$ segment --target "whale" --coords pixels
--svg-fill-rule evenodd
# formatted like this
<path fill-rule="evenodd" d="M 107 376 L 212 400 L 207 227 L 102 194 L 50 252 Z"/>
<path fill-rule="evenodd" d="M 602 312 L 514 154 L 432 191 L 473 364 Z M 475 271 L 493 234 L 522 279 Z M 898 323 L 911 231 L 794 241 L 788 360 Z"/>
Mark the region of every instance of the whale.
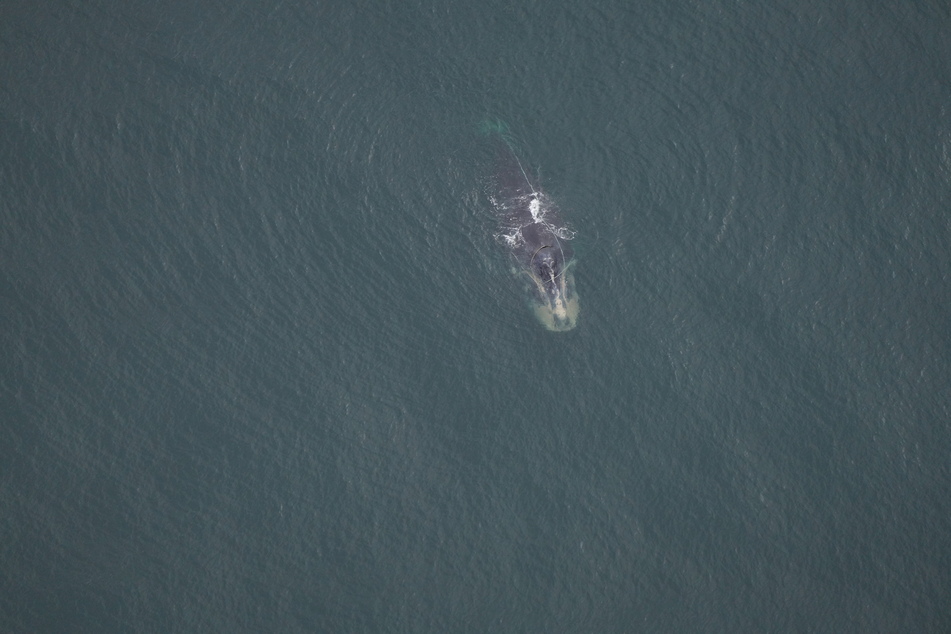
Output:
<path fill-rule="evenodd" d="M 558 206 L 552 198 L 540 188 L 536 177 L 525 170 L 509 140 L 502 137 L 497 142 L 495 167 L 490 194 L 490 200 L 499 224 L 499 230 L 496 237 L 511 255 L 516 276 L 524 281 L 532 310 L 540 323 L 547 329 L 554 332 L 564 332 L 576 328 L 579 314 L 579 299 L 575 287 L 573 271 L 573 252 L 568 242 L 576 235 L 562 220 Z"/>

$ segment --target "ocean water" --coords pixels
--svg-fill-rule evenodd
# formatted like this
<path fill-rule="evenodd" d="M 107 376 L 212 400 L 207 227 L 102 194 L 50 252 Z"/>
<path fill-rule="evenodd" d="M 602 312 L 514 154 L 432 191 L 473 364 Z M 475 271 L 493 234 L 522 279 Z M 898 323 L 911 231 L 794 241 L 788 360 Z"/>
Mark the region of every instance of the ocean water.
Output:
<path fill-rule="evenodd" d="M 951 13 L 943 2 L 467 3 L 105 1 L 10 3 L 0 21 L 0 576 L 0 630 L 7 632 L 706 632 L 716 631 L 943 632 L 951 629 Z M 568 333 L 550 333 L 536 321 L 500 244 L 487 195 L 493 153 L 478 124 L 502 119 L 573 231 L 580 323 Z"/>

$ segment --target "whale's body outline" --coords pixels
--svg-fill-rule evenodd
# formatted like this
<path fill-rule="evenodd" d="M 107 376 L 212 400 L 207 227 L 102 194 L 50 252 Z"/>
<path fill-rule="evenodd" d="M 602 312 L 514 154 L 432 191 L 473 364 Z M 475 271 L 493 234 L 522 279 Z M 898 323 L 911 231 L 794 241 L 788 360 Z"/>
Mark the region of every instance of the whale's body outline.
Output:
<path fill-rule="evenodd" d="M 500 135 L 497 150 L 497 159 L 491 201 L 500 225 L 499 239 L 509 250 L 517 266 L 516 272 L 524 279 L 532 297 L 535 315 L 545 327 L 553 331 L 567 331 L 576 327 L 579 309 L 578 297 L 574 287 L 573 264 L 573 252 L 568 242 L 575 234 L 562 221 L 556 204 L 532 179 L 515 153 L 510 140 Z"/>

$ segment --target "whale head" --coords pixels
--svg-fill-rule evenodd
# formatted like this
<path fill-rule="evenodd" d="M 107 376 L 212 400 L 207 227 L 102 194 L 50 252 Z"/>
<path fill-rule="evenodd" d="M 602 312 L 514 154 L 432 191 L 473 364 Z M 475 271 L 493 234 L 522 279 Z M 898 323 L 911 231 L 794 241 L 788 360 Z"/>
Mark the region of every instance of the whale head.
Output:
<path fill-rule="evenodd" d="M 536 316 L 545 327 L 553 331 L 567 331 L 576 327 L 579 308 L 578 299 L 575 293 L 573 275 L 569 269 L 570 262 L 564 262 L 564 254 L 558 246 L 544 245 L 534 252 L 528 273 L 533 283 L 535 310 Z"/>

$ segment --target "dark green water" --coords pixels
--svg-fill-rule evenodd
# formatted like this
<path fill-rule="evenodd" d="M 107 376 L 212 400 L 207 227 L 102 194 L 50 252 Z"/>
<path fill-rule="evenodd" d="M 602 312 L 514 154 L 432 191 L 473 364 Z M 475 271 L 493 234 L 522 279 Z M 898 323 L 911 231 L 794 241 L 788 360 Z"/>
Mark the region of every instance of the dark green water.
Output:
<path fill-rule="evenodd" d="M 9 3 L 0 22 L 0 617 L 4 632 L 711 632 L 715 631 L 942 632 L 951 629 L 951 37 L 951 10 L 942 2 L 475 3 L 143 2 Z M 477 127 L 487 115 L 505 120 L 573 229 L 581 320 L 569 333 L 550 333 L 537 323 L 498 243 L 486 189 L 492 153 Z"/>

